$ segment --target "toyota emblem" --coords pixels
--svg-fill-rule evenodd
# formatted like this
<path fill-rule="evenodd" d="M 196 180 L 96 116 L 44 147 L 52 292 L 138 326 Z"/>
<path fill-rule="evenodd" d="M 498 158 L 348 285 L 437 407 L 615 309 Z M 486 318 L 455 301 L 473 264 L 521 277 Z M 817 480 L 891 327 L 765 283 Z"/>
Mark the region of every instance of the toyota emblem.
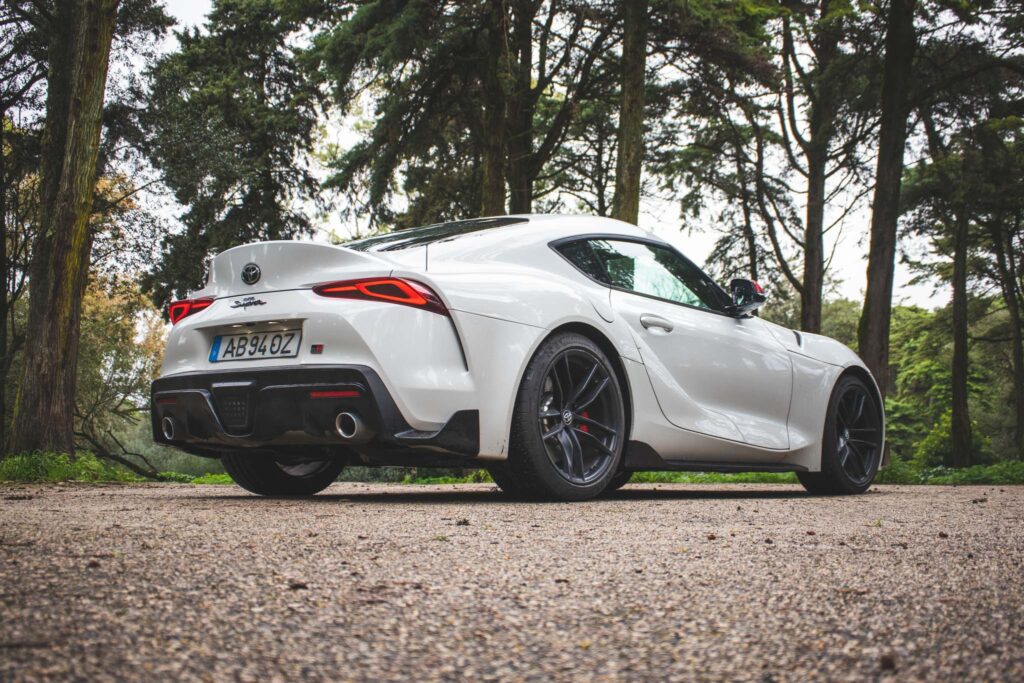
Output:
<path fill-rule="evenodd" d="M 256 263 L 248 263 L 243 268 L 241 272 L 241 277 L 243 282 L 248 285 L 252 285 L 259 281 L 261 274 L 261 269 Z"/>

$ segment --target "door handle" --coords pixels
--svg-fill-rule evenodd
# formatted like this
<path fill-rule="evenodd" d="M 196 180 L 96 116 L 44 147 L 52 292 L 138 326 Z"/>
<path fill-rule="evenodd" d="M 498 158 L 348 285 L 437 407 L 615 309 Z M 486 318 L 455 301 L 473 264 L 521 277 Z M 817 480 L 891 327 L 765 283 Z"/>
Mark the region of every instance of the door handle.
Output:
<path fill-rule="evenodd" d="M 673 331 L 673 325 L 667 320 L 659 316 L 651 314 L 641 314 L 639 318 L 640 323 L 645 329 L 656 328 L 660 329 L 667 333 Z"/>

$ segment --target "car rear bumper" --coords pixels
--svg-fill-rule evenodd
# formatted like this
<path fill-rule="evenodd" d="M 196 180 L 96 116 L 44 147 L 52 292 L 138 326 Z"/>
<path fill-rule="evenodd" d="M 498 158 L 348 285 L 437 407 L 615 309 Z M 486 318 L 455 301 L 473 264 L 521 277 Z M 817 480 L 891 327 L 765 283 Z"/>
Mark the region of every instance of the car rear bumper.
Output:
<path fill-rule="evenodd" d="M 151 388 L 152 424 L 154 441 L 199 455 L 215 456 L 224 450 L 301 447 L 351 447 L 361 451 L 386 451 L 421 449 L 461 457 L 475 457 L 479 452 L 479 416 L 476 410 L 457 411 L 440 430 L 429 432 L 415 430 L 407 423 L 378 375 L 370 367 L 355 365 L 306 366 L 185 373 L 166 376 L 154 381 Z M 346 441 L 336 432 L 335 419 L 342 411 L 357 414 L 372 435 L 359 442 Z M 173 435 L 169 439 L 162 428 L 166 417 L 173 423 Z"/>

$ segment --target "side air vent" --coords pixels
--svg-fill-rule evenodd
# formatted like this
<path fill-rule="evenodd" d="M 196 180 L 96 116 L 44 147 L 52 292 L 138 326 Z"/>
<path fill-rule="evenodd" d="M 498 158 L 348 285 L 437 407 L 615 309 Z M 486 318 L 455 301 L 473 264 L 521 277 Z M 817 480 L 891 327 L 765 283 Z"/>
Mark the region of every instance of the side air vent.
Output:
<path fill-rule="evenodd" d="M 797 345 L 801 347 L 802 347 L 802 338 L 801 334 L 797 331 L 793 329 L 793 333 L 795 337 Z"/>

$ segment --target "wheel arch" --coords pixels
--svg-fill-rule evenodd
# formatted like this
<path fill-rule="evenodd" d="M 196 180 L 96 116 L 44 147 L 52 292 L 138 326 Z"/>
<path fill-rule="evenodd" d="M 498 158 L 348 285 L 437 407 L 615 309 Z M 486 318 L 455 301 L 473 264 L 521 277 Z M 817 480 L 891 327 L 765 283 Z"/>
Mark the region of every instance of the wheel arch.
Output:
<path fill-rule="evenodd" d="M 882 434 L 883 439 L 882 444 L 883 453 L 881 466 L 888 466 L 889 454 L 889 450 L 886 443 L 887 429 L 884 399 L 877 384 L 869 370 L 859 365 L 850 365 L 843 370 L 836 379 L 834 386 L 843 378 L 849 376 L 857 377 L 867 385 L 877 403 L 881 414 Z"/>
<path fill-rule="evenodd" d="M 590 324 L 576 321 L 563 324 L 551 330 L 540 343 L 542 344 L 558 334 L 570 332 L 580 334 L 596 344 L 608 358 L 615 372 L 622 391 L 626 424 L 626 443 L 628 443 L 634 420 L 632 390 L 623 363 L 621 355 L 611 340 L 598 329 Z"/>

